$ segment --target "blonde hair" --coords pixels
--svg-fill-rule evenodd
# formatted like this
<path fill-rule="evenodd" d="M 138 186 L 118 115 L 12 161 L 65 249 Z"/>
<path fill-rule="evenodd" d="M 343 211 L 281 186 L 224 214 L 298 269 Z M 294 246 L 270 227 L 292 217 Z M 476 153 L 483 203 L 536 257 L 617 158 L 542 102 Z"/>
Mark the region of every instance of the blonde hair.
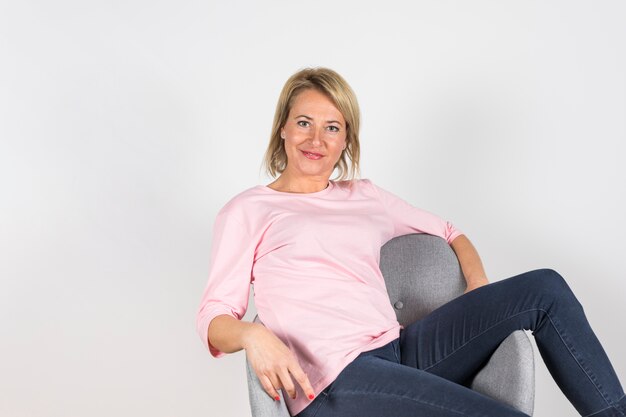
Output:
<path fill-rule="evenodd" d="M 359 161 L 360 155 L 359 130 L 360 120 L 360 111 L 355 94 L 345 79 L 336 72 L 328 68 L 320 67 L 312 67 L 299 70 L 287 80 L 280 94 L 276 108 L 269 143 L 265 153 L 263 163 L 266 167 L 266 171 L 272 178 L 284 171 L 287 165 L 287 156 L 284 146 L 284 142 L 280 136 L 280 130 L 285 124 L 295 99 L 298 94 L 307 89 L 314 89 L 326 95 L 342 114 L 346 123 L 346 146 L 335 166 L 339 172 L 338 180 L 354 179 L 356 173 L 360 177 Z"/>

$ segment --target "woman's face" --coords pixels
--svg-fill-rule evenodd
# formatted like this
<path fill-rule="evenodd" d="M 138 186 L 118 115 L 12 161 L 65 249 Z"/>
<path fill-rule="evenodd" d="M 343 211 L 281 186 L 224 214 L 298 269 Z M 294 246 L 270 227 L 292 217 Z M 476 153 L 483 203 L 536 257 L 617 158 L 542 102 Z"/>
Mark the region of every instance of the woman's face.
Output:
<path fill-rule="evenodd" d="M 296 96 L 288 117 L 281 131 L 288 160 L 286 171 L 290 171 L 290 175 L 297 177 L 309 176 L 324 182 L 330 177 L 346 143 L 346 125 L 342 114 L 325 94 L 313 89 L 306 89 Z M 305 150 L 322 156 L 321 157 L 304 154 Z"/>

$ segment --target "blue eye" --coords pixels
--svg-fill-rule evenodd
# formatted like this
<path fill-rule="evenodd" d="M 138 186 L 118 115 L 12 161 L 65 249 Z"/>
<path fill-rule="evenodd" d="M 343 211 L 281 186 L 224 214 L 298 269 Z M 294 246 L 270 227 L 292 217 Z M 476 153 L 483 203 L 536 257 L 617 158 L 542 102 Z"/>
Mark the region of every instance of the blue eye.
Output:
<path fill-rule="evenodd" d="M 340 129 L 336 126 L 329 126 L 329 128 L 335 129 L 337 130 L 331 130 L 334 132 L 338 132 L 339 130 Z"/>
<path fill-rule="evenodd" d="M 307 121 L 301 120 L 297 122 L 297 124 L 303 127 L 306 127 L 301 124 L 302 123 L 308 123 Z"/>

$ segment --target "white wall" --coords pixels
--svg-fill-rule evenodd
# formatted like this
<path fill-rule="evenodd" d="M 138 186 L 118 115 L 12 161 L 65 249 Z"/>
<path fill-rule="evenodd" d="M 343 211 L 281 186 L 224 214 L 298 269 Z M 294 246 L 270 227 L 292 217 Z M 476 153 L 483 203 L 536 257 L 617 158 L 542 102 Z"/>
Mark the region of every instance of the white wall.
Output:
<path fill-rule="evenodd" d="M 244 351 L 216 360 L 204 350 L 195 331 L 195 314 L 207 276 L 211 231 L 215 214 L 227 200 L 247 187 L 272 182 L 259 169 L 279 91 L 290 74 L 307 65 L 329 66 L 341 73 L 355 89 L 362 108 L 362 174 L 398 195 L 453 222 L 476 244 L 492 282 L 541 266 L 556 269 L 565 277 L 585 307 L 585 311 L 622 381 L 626 383 L 624 236 L 626 229 L 624 146 L 626 139 L 626 5 L 620 1 L 524 1 L 247 2 L 109 1 L 0 2 L 0 346 L 0 415 L 13 417 L 124 416 L 249 416 Z M 576 415 L 537 355 L 536 417 Z M 245 319 L 255 317 L 252 303 Z"/>

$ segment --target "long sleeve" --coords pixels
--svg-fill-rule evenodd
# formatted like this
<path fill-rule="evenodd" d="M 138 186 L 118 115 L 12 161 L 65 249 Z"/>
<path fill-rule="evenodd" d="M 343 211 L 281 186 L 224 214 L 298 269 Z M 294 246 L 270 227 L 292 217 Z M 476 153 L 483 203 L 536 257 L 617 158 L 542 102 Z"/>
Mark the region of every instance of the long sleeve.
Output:
<path fill-rule="evenodd" d="M 254 258 L 255 243 L 250 234 L 244 226 L 242 221 L 237 220 L 232 213 L 222 209 L 217 215 L 214 223 L 208 280 L 197 313 L 196 321 L 197 331 L 204 345 L 214 357 L 219 358 L 226 354 L 208 343 L 208 330 L 211 320 L 220 314 L 228 314 L 239 320 L 244 316 L 247 309 L 250 289 L 252 267 Z"/>
<path fill-rule="evenodd" d="M 464 234 L 451 223 L 430 212 L 414 206 L 392 193 L 376 185 L 368 179 L 363 180 L 369 182 L 374 188 L 378 194 L 381 201 L 388 213 L 394 226 L 394 237 L 412 233 L 425 233 L 441 237 L 449 244 L 458 236 Z"/>

